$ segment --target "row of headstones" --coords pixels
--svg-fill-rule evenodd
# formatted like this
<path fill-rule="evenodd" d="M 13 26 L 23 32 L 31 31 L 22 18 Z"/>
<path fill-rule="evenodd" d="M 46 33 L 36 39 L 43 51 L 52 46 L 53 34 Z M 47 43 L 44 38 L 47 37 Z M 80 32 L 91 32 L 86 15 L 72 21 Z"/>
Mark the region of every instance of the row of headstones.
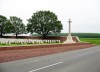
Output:
<path fill-rule="evenodd" d="M 28 39 L 4 39 L 0 38 L 0 44 L 36 44 L 49 43 L 60 43 L 60 40 L 40 40 Z"/>

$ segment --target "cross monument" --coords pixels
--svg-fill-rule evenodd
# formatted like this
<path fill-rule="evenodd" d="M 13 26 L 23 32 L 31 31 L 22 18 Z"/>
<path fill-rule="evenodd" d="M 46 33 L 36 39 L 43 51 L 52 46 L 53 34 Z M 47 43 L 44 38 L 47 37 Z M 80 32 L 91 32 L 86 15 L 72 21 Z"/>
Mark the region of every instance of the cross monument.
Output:
<path fill-rule="evenodd" d="M 71 36 L 71 22 L 72 22 L 69 18 L 68 24 L 69 22 L 69 31 L 68 35 Z"/>
<path fill-rule="evenodd" d="M 69 32 L 66 40 L 65 43 L 75 43 L 72 38 L 71 33 L 71 22 L 72 22 L 69 18 L 68 24 L 69 22 Z"/>

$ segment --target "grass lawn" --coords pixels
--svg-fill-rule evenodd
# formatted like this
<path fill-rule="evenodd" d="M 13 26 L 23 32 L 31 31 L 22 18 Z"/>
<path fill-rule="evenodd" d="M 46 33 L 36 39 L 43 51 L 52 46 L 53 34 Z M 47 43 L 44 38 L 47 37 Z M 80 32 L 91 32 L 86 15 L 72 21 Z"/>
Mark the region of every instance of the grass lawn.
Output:
<path fill-rule="evenodd" d="M 32 45 L 34 44 L 0 44 L 0 46 L 25 46 Z"/>
<path fill-rule="evenodd" d="M 40 45 L 44 45 L 57 44 L 63 44 L 61 43 L 43 43 L 39 44 L 0 44 L 0 47 L 7 46 L 33 46 Z"/>
<path fill-rule="evenodd" d="M 100 46 L 100 38 L 80 38 L 80 41 L 85 42 L 89 42 L 93 44 L 99 44 Z"/>

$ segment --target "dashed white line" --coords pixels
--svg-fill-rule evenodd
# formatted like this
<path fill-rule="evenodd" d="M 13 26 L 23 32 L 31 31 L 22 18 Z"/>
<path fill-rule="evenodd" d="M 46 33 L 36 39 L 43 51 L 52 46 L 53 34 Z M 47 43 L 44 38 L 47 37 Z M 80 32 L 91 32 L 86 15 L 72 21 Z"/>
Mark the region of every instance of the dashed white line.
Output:
<path fill-rule="evenodd" d="M 64 62 L 59 62 L 57 63 L 56 63 L 46 66 L 36 69 L 30 71 L 28 72 L 33 72 L 43 69 L 53 66 L 63 63 Z"/>

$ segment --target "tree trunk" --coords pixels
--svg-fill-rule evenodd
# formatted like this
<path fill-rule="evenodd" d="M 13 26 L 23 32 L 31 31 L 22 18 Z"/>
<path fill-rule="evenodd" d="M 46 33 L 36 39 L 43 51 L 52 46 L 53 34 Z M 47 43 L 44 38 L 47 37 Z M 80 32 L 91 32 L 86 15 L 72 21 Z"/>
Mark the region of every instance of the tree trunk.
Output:
<path fill-rule="evenodd" d="M 16 34 L 16 38 L 18 38 L 17 33 Z"/>
<path fill-rule="evenodd" d="M 43 35 L 44 40 L 46 37 L 46 35 Z"/>
<path fill-rule="evenodd" d="M 2 39 L 2 30 L 0 36 Z"/>

